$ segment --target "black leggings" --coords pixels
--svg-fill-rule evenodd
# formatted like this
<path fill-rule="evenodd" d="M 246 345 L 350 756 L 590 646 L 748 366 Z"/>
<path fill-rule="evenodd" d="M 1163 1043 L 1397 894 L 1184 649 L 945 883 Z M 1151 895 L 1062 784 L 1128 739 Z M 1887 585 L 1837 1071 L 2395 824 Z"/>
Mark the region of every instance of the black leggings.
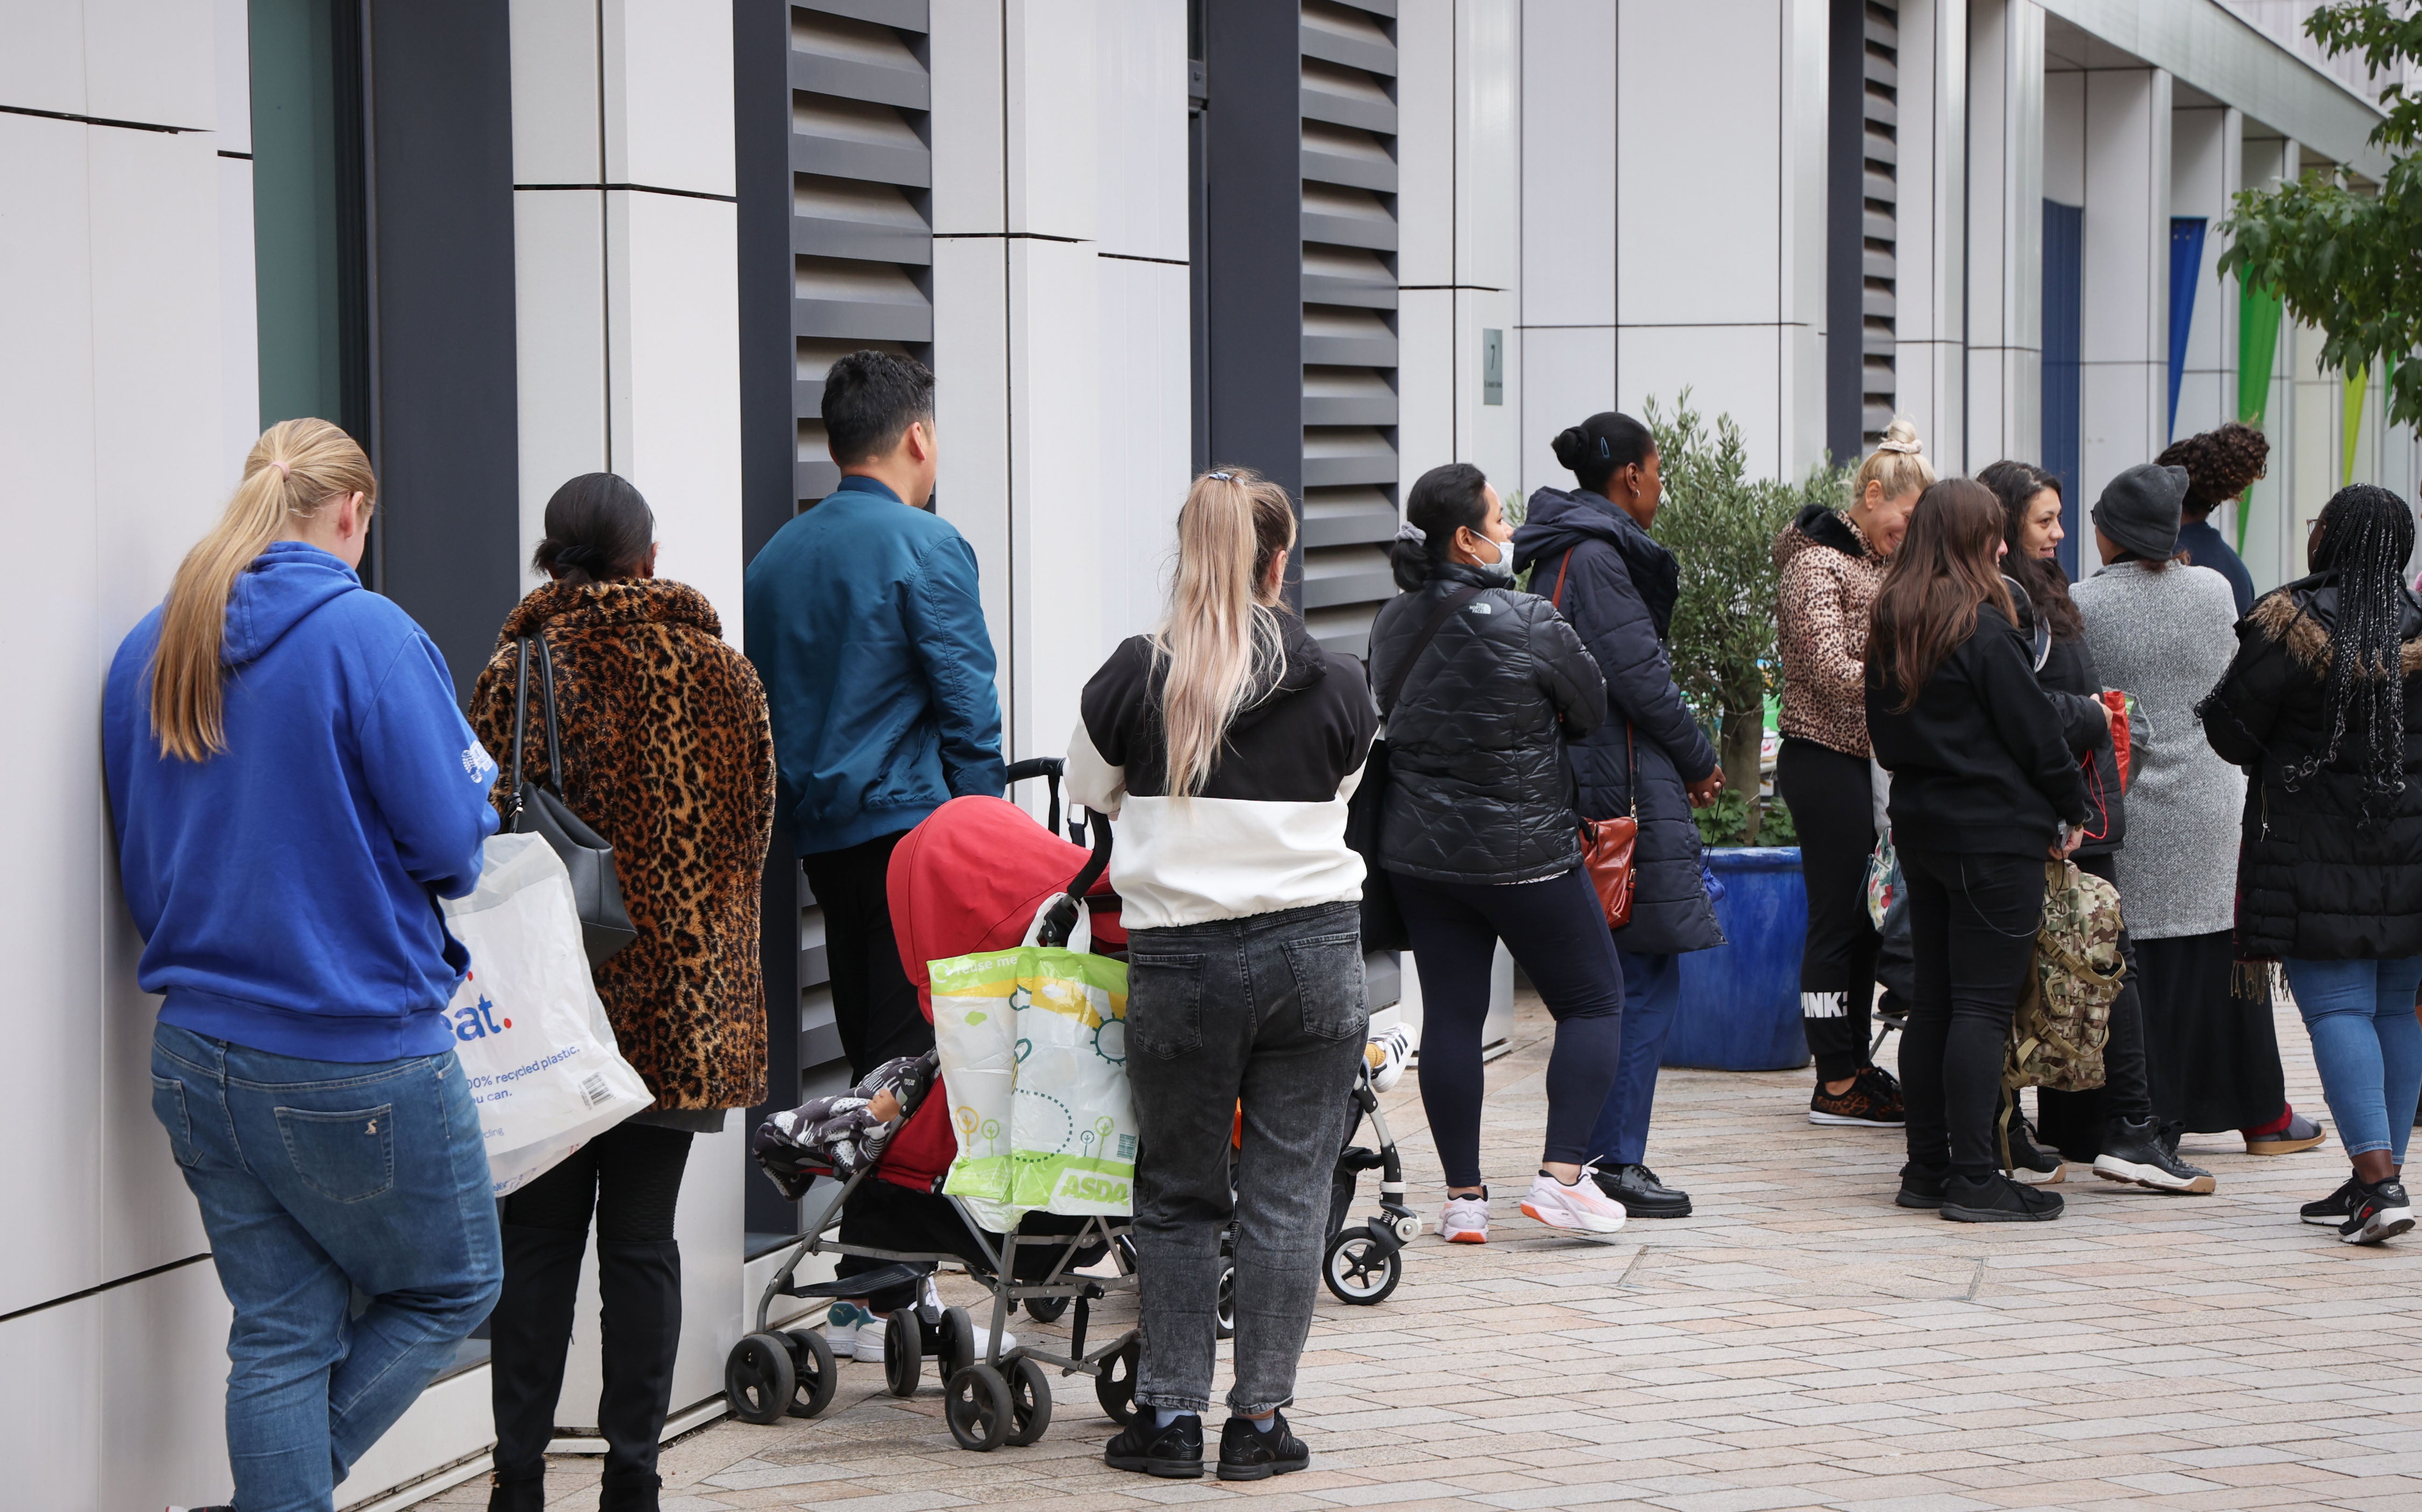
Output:
<path fill-rule="evenodd" d="M 2046 858 L 1901 850 L 1898 854 L 1908 887 L 1915 987 L 1901 1053 L 1909 1159 L 1912 1167 L 1982 1180 L 2001 1169 L 1994 1126 L 2009 1026 L 2033 961 L 2044 894 Z"/>
<path fill-rule="evenodd" d="M 1866 909 L 1864 875 L 1876 843 L 1869 762 L 1802 739 L 1785 739 L 1777 759 L 1775 787 L 1787 805 L 1799 838 L 1808 912 L 1800 977 L 1804 1032 L 1820 1081 L 1841 1080 L 1870 1063 L 1871 1016 L 1879 938 Z"/>
<path fill-rule="evenodd" d="M 1479 1134 L 1485 1086 L 1481 1035 L 1490 999 L 1490 973 L 1496 945 L 1501 938 L 1537 988 L 1557 1027 L 1545 1079 L 1549 1108 L 1543 1160 L 1581 1164 L 1590 1158 L 1590 1137 L 1613 1083 L 1621 1049 L 1623 993 L 1621 969 L 1596 892 L 1581 867 L 1559 876 L 1540 882 L 1492 885 L 1443 883 L 1393 874 L 1394 890 L 1414 948 L 1423 1003 L 1423 1032 L 1418 1076 L 1423 1103 L 1450 1188 L 1481 1185 Z"/>

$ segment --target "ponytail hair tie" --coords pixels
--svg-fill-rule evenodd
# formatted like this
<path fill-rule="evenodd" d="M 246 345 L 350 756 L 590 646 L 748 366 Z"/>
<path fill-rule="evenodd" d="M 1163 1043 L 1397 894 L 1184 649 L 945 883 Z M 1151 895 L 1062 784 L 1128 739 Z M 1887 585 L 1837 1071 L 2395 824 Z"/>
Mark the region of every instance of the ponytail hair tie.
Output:
<path fill-rule="evenodd" d="M 1419 527 L 1408 521 L 1401 523 L 1393 540 L 1419 544 L 1425 543 L 1427 534 Z"/>
<path fill-rule="evenodd" d="M 267 459 L 268 465 L 274 466 L 280 472 L 282 479 L 291 482 L 291 470 L 287 462 L 275 458 Z"/>
<path fill-rule="evenodd" d="M 1876 449 L 1880 452 L 1887 452 L 1908 455 L 1921 455 L 1923 450 L 1922 442 L 1918 440 L 1904 441 L 1885 440 L 1879 443 Z"/>

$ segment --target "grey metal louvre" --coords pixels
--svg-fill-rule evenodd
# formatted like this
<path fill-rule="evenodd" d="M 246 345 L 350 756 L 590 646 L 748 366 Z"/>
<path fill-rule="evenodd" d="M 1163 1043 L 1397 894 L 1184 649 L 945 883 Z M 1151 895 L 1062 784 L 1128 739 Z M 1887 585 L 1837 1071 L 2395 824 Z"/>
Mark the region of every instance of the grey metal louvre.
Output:
<path fill-rule="evenodd" d="M 1862 437 L 1869 445 L 1881 439 L 1896 405 L 1895 351 L 1897 166 L 1897 0 L 1865 0 L 1861 67 L 1863 235 L 1862 251 L 1860 407 Z"/>
<path fill-rule="evenodd" d="M 1395 77 L 1398 65 L 1393 0 L 1299 0 L 1302 289 L 1302 609 L 1314 637 L 1331 650 L 1362 655 L 1376 609 L 1396 591 L 1385 548 L 1396 527 L 1401 479 L 1397 440 L 1397 187 Z"/>
<path fill-rule="evenodd" d="M 837 482 L 819 418 L 824 375 L 833 359 L 869 345 L 929 360 L 933 334 L 929 29 L 927 0 L 812 0 L 791 6 L 788 69 L 792 103 L 794 303 L 792 322 L 797 362 L 794 400 L 798 444 L 794 478 L 796 502 L 802 509 L 822 498 Z"/>

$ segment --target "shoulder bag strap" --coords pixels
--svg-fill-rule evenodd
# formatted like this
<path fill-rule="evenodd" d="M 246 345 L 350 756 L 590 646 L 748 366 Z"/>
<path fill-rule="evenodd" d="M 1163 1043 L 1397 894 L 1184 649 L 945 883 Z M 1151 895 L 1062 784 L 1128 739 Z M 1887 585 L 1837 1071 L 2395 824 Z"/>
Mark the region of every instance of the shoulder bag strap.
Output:
<path fill-rule="evenodd" d="M 1410 644 L 1406 658 L 1397 669 L 1381 695 L 1380 705 L 1383 717 L 1396 705 L 1411 668 L 1448 619 L 1479 595 L 1481 589 L 1466 587 L 1445 596 L 1433 611 Z"/>
<path fill-rule="evenodd" d="M 516 641 L 516 679 L 511 755 L 508 794 L 509 818 L 518 819 L 522 807 L 523 761 L 527 721 L 528 681 L 528 638 L 523 638 Z"/>
<path fill-rule="evenodd" d="M 550 775 L 553 787 L 559 797 L 566 793 L 566 778 L 558 737 L 555 686 L 550 650 L 542 635 L 537 638 L 543 701 L 543 709 Z"/>
<path fill-rule="evenodd" d="M 1569 547 L 1560 565 L 1555 585 L 1550 596 L 1551 604 L 1561 611 L 1561 598 L 1569 566 L 1572 552 Z"/>
<path fill-rule="evenodd" d="M 1627 718 L 1625 722 L 1627 741 L 1627 788 L 1629 798 L 1631 816 L 1636 822 L 1638 811 L 1634 735 L 1632 723 Z M 1550 603 L 1561 611 L 1561 598 L 1569 566 L 1572 551 L 1568 549 L 1560 564 L 1555 585 L 1550 596 Z"/>

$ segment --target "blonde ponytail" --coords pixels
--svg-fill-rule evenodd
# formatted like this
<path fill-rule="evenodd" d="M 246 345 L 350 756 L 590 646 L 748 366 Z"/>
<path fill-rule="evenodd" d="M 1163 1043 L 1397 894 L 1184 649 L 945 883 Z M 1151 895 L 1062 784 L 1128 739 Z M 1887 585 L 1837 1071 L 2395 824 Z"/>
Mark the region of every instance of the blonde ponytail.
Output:
<path fill-rule="evenodd" d="M 1216 764 L 1229 727 L 1243 708 L 1259 673 L 1273 670 L 1282 654 L 1275 614 L 1276 593 L 1266 591 L 1271 563 L 1295 542 L 1294 515 L 1286 492 L 1247 469 L 1227 467 L 1197 478 L 1178 516 L 1178 563 L 1168 614 L 1153 639 L 1165 672 L 1162 701 L 1169 795 L 1185 798 L 1200 792 Z"/>
<path fill-rule="evenodd" d="M 151 667 L 150 717 L 165 754 L 197 763 L 225 751 L 223 642 L 228 606 L 237 578 L 298 517 L 308 517 L 328 502 L 356 493 L 374 499 L 376 485 L 368 460 L 349 434 L 324 419 L 298 418 L 280 422 L 264 433 L 245 458 L 243 478 L 217 524 L 185 555 L 167 594 Z"/>
<path fill-rule="evenodd" d="M 1918 494 L 1938 480 L 1936 471 L 1925 456 L 1916 427 L 1906 416 L 1895 416 L 1877 449 L 1864 459 L 1853 480 L 1850 493 L 1853 505 L 1864 498 L 1868 482 L 1880 482 L 1885 499 L 1895 499 Z"/>

